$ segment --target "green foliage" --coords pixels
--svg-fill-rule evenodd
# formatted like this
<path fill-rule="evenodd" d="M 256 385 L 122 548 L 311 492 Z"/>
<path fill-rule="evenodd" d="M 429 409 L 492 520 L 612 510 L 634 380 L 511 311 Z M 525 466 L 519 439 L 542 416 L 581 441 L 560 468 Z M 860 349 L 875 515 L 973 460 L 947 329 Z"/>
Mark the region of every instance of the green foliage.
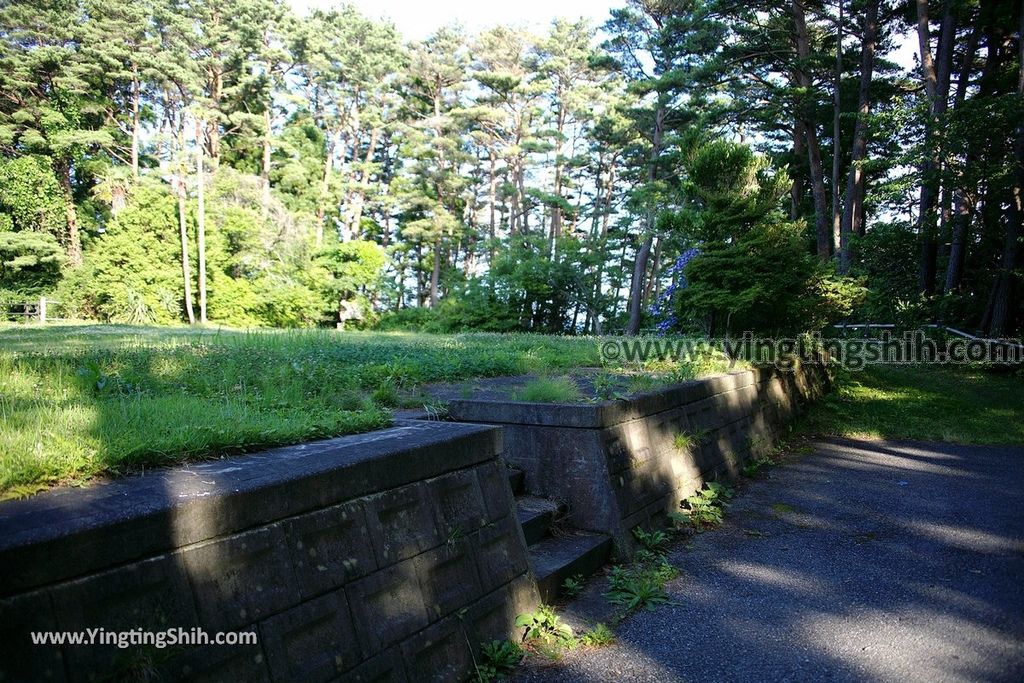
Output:
<path fill-rule="evenodd" d="M 618 385 L 617 378 L 612 374 L 605 371 L 601 371 L 593 377 L 592 381 L 595 393 L 595 397 L 600 400 L 609 400 L 615 398 L 623 397 L 618 390 Z"/>
<path fill-rule="evenodd" d="M 579 641 L 581 645 L 589 647 L 605 647 L 614 644 L 616 640 L 614 632 L 603 623 L 598 623 L 592 628 L 580 635 Z"/>
<path fill-rule="evenodd" d="M 60 277 L 60 268 L 64 260 L 64 252 L 52 235 L 29 231 L 17 232 L 0 231 L 0 291 L 5 290 L 21 295 L 33 296 L 52 285 Z"/>
<path fill-rule="evenodd" d="M 639 527 L 633 529 L 633 535 L 643 548 L 651 552 L 661 552 L 667 544 L 670 539 L 668 534 L 660 530 L 656 530 L 648 532 Z"/>
<path fill-rule="evenodd" d="M 571 649 L 576 643 L 571 627 L 561 621 L 553 607 L 542 605 L 534 612 L 517 615 L 515 625 L 524 629 L 524 641 L 536 641 L 544 645 L 567 649 Z"/>
<path fill-rule="evenodd" d="M 854 317 L 859 320 L 878 321 L 912 325 L 916 321 L 907 318 L 904 311 L 921 301 L 919 288 L 917 256 L 920 249 L 917 235 L 910 227 L 896 223 L 877 223 L 865 235 L 856 237 L 853 246 L 860 257 L 854 267 L 854 273 L 863 277 L 867 285 L 866 296 L 858 303 Z M 922 321 L 928 312 L 922 311 Z"/>
<path fill-rule="evenodd" d="M 390 415 L 368 397 L 383 386 L 405 389 L 428 383 L 544 371 L 563 371 L 571 367 L 597 365 L 598 347 L 585 338 L 479 334 L 445 336 L 324 331 L 246 332 L 176 328 L 56 326 L 44 328 L 14 327 L 0 330 L 0 410 L 6 421 L 0 433 L 0 496 L 62 481 L 78 481 L 97 474 L 120 472 L 198 459 L 213 453 L 241 451 L 378 428 L 388 422 Z M 388 405 L 395 396 L 385 388 L 374 397 Z M 73 283 L 86 268 L 71 271 Z M 430 406 L 440 418 L 440 406 Z"/>
<path fill-rule="evenodd" d="M 385 380 L 372 391 L 371 398 L 375 404 L 390 408 L 396 407 L 399 403 L 400 399 L 397 388 L 393 382 Z"/>
<path fill-rule="evenodd" d="M 679 222 L 672 226 L 681 230 L 690 240 L 701 243 L 711 243 L 735 240 L 748 233 L 777 210 L 779 198 L 789 189 L 790 181 L 786 173 L 773 171 L 770 160 L 764 156 L 755 154 L 749 146 L 724 140 L 715 140 L 698 147 L 686 161 L 687 178 L 682 191 L 692 201 L 675 219 Z"/>
<path fill-rule="evenodd" d="M 678 576 L 678 570 L 661 559 L 657 562 L 640 562 L 628 567 L 614 566 L 609 572 L 609 590 L 606 594 L 607 599 L 627 613 L 641 609 L 652 610 L 668 601 L 668 596 L 665 590 L 665 584 Z"/>
<path fill-rule="evenodd" d="M 567 578 L 563 582 L 561 588 L 563 594 L 568 598 L 575 598 L 582 591 L 584 580 L 583 575 L 578 574 Z"/>
<path fill-rule="evenodd" d="M 478 683 L 485 683 L 498 679 L 504 678 L 511 674 L 521 661 L 524 654 L 522 649 L 516 644 L 507 640 L 496 640 L 481 645 L 481 653 L 482 661 L 476 666 Z"/>
<path fill-rule="evenodd" d="M 677 432 L 673 438 L 673 445 L 676 450 L 683 451 L 691 451 L 699 444 L 693 435 L 683 432 Z"/>
<path fill-rule="evenodd" d="M 973 444 L 1024 444 L 1024 404 L 1019 400 L 1022 372 L 990 371 L 955 366 L 910 365 L 906 366 L 872 366 L 862 371 L 839 373 L 834 391 L 813 405 L 797 427 L 800 434 L 875 439 L 910 439 Z M 936 415 L 955 416 L 955 419 L 935 420 Z"/>
<path fill-rule="evenodd" d="M 0 159 L 0 213 L 8 216 L 12 224 L 10 229 L 46 233 L 55 237 L 63 235 L 66 222 L 66 206 L 48 157 L 31 154 L 8 160 Z"/>
<path fill-rule="evenodd" d="M 858 281 L 837 277 L 830 266 L 817 260 L 807 249 L 802 222 L 784 220 L 779 209 L 779 200 L 791 183 L 785 172 L 774 172 L 767 158 L 753 153 L 747 146 L 724 141 L 713 141 L 697 146 L 684 161 L 686 178 L 682 192 L 690 201 L 678 212 L 662 214 L 661 228 L 677 233 L 685 243 L 697 246 L 699 253 L 684 266 L 685 285 L 674 291 L 676 317 L 713 335 L 738 331 L 789 334 L 818 329 L 849 314 L 865 293 Z"/>
<path fill-rule="evenodd" d="M 820 262 L 807 252 L 803 241 L 802 226 L 796 223 L 776 220 L 759 224 L 734 241 L 704 244 L 702 253 L 688 264 L 685 270 L 688 286 L 677 295 L 677 308 L 680 318 L 694 320 L 706 325 L 712 334 L 725 331 L 747 331 L 790 334 L 819 329 L 850 314 L 856 304 L 864 296 L 864 288 L 857 281 L 836 277 L 829 266 Z"/>
<path fill-rule="evenodd" d="M 519 401 L 546 403 L 564 403 L 577 402 L 581 400 L 581 394 L 579 388 L 571 378 L 567 377 L 550 378 L 546 377 L 540 377 L 529 381 L 520 389 L 513 393 L 513 399 Z"/>
<path fill-rule="evenodd" d="M 756 455 L 743 464 L 742 471 L 745 477 L 751 478 L 755 477 L 763 468 L 771 466 L 773 462 L 771 458 L 763 455 L 759 456 Z"/>
<path fill-rule="evenodd" d="M 97 239 L 92 258 L 85 268 L 88 274 L 81 283 L 89 288 L 79 294 L 83 308 L 95 311 L 102 319 L 113 322 L 136 324 L 171 324 L 182 320 L 184 301 L 182 293 L 177 211 L 175 199 L 161 187 L 147 184 L 139 189 L 134 200 L 109 223 L 105 233 Z"/>
<path fill-rule="evenodd" d="M 683 502 L 690 525 L 698 529 L 714 526 L 722 522 L 723 515 L 723 505 L 732 495 L 732 488 L 716 482 L 710 482 L 701 490 L 687 498 Z"/>

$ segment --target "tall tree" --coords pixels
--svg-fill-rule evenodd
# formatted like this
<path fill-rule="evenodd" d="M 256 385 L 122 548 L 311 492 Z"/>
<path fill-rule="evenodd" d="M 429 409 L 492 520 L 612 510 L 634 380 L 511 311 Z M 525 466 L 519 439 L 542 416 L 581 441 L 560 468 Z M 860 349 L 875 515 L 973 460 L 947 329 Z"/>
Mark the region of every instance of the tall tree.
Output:
<path fill-rule="evenodd" d="M 839 257 L 839 272 L 844 275 L 849 272 L 851 263 L 850 245 L 851 235 L 860 232 L 857 219 L 860 214 L 859 207 L 863 201 L 864 187 L 864 174 L 862 163 L 866 156 L 868 128 L 868 119 L 871 109 L 870 91 L 873 76 L 875 53 L 878 40 L 878 20 L 879 0 L 867 0 L 863 16 L 860 73 L 857 116 L 851 153 L 851 157 L 841 221 Z"/>

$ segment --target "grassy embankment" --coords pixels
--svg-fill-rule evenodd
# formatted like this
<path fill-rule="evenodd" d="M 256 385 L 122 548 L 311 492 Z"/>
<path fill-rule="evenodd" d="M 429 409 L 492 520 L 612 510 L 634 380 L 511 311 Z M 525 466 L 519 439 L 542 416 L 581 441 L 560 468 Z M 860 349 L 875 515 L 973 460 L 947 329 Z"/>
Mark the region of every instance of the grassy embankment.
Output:
<path fill-rule="evenodd" d="M 841 373 L 836 390 L 812 407 L 799 426 L 799 432 L 810 435 L 841 436 L 854 438 L 935 440 L 969 444 L 1024 444 L 1024 377 L 1020 372 L 991 370 L 954 366 L 924 365 L 902 366 L 873 366 L 863 371 Z"/>
<path fill-rule="evenodd" d="M 40 328 L 10 327 L 0 330 L 0 498 L 24 495 L 59 482 L 80 482 L 98 474 L 127 472 L 223 454 L 375 429 L 389 425 L 399 389 L 426 382 L 559 369 L 598 362 L 596 344 L 591 340 L 513 335 L 430 336 L 426 335 L 316 332 L 226 332 L 110 326 L 72 326 Z"/>
<path fill-rule="evenodd" d="M 121 473 L 314 439 L 373 430 L 391 423 L 390 408 L 400 404 L 410 388 L 424 383 L 529 373 L 553 374 L 575 367 L 601 365 L 598 339 L 488 334 L 440 335 L 319 331 L 269 331 L 251 332 L 93 325 L 41 327 L 0 326 L 0 499 L 27 495 L 58 483 L 80 483 L 98 475 Z"/>

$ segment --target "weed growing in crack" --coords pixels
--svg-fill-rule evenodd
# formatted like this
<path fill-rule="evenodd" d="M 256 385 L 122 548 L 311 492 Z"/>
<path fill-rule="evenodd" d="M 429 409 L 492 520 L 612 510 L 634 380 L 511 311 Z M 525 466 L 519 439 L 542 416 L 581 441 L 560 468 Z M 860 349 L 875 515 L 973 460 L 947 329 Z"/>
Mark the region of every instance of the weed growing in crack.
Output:
<path fill-rule="evenodd" d="M 524 651 L 516 644 L 507 640 L 495 640 L 490 643 L 481 644 L 481 662 L 476 665 L 476 674 L 478 683 L 488 683 L 494 680 L 508 677 L 523 659 Z"/>

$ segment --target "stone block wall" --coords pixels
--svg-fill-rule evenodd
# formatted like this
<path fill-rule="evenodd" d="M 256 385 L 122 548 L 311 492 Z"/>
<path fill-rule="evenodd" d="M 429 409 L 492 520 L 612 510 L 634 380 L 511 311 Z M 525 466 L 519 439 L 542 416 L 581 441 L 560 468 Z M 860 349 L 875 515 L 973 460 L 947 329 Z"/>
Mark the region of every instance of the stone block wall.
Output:
<path fill-rule="evenodd" d="M 450 681 L 471 678 L 480 643 L 513 636 L 515 615 L 533 609 L 539 601 L 500 456 L 503 442 L 498 428 L 447 423 L 410 422 L 390 429 L 125 478 L 83 489 L 60 489 L 0 505 L 0 681 L 92 681 L 112 679 L 223 681 Z M 69 645 L 32 645 L 30 631 L 80 632 L 97 628 L 109 631 L 184 629 L 254 632 L 256 645 L 184 647 Z"/>
<path fill-rule="evenodd" d="M 565 502 L 569 511 L 565 522 L 573 527 L 612 534 L 618 554 L 628 556 L 634 549 L 631 529 L 661 525 L 667 512 L 680 509 L 680 502 L 708 481 L 735 478 L 755 447 L 772 439 L 808 401 L 816 399 L 827 390 L 828 376 L 820 366 L 805 366 L 790 372 L 762 369 L 740 371 L 678 385 L 622 400 L 591 404 L 551 405 L 528 403 L 468 400 L 451 401 L 450 410 L 453 420 L 501 425 L 505 432 L 505 456 L 509 462 L 524 470 L 528 492 Z M 676 437 L 682 433 L 695 442 L 692 448 L 677 448 Z"/>

